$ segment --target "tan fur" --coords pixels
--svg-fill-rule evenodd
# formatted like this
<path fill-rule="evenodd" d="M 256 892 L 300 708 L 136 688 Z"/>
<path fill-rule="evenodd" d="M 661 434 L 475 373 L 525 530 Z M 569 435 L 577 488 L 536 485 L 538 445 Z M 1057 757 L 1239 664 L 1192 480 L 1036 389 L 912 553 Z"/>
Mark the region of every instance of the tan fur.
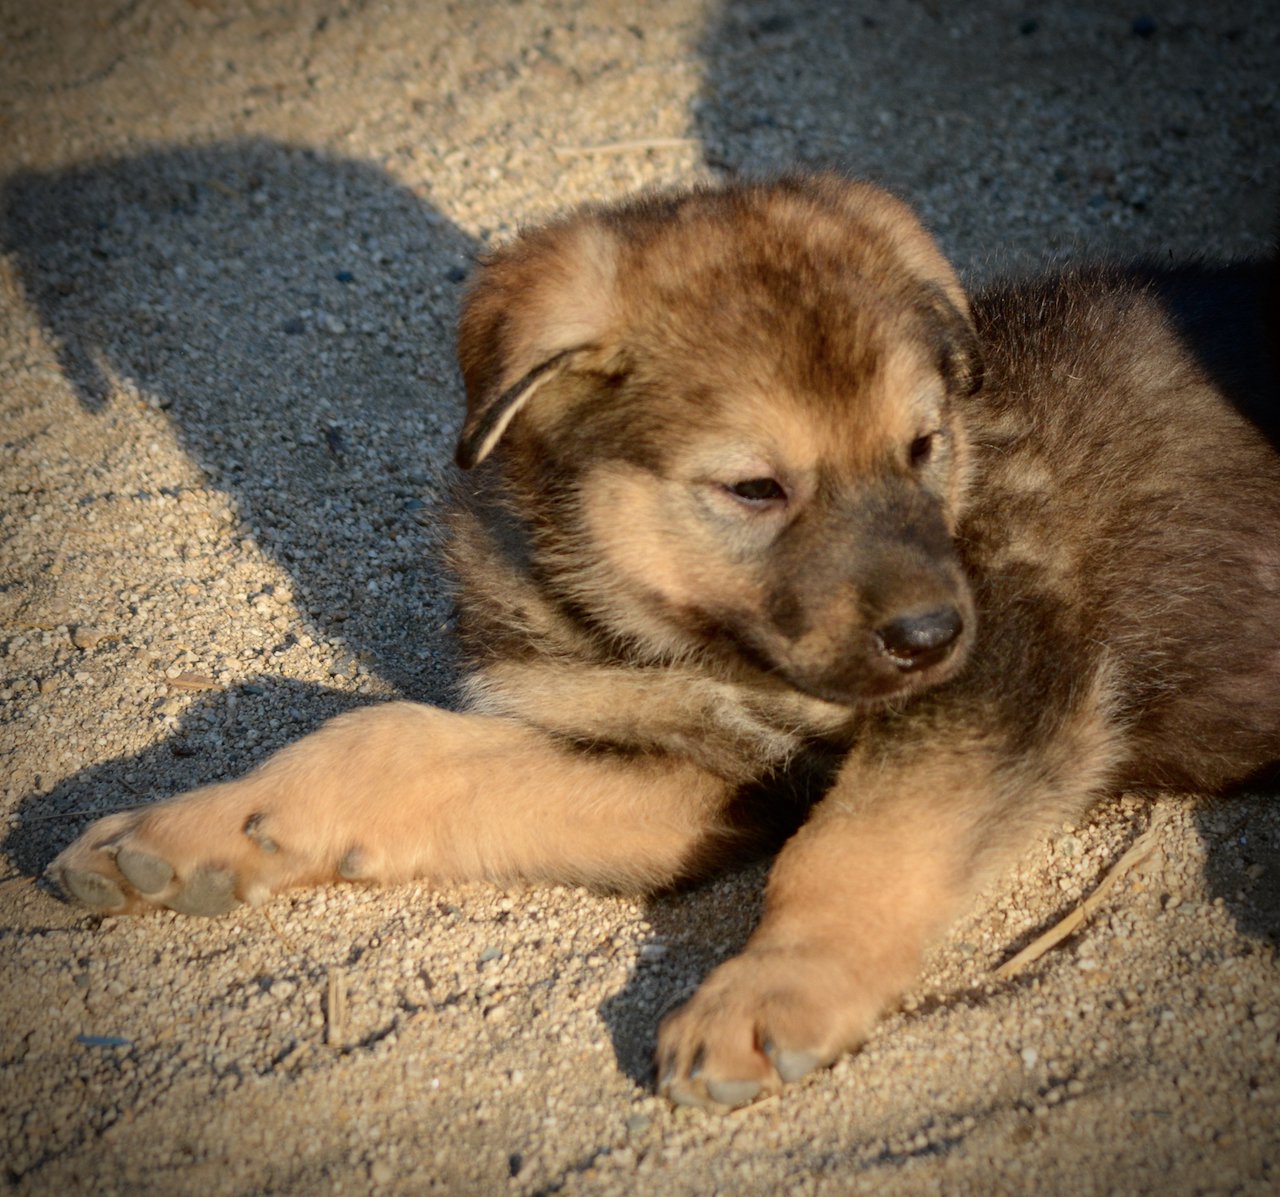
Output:
<path fill-rule="evenodd" d="M 659 1085 L 673 1100 L 725 1107 L 749 1102 L 853 1047 L 914 976 L 921 954 L 980 885 L 1046 830 L 1118 785 L 1221 788 L 1273 760 L 1280 747 L 1280 466 L 1269 442 L 1236 407 L 1277 393 L 1262 359 L 1258 272 L 1085 271 L 966 297 L 949 265 L 902 203 L 865 185 L 824 176 L 702 191 L 583 210 L 495 252 L 471 286 L 458 349 L 468 389 L 452 550 L 469 671 L 461 715 L 401 702 L 349 712 L 238 780 L 92 825 L 51 867 L 68 892 L 111 914 L 163 907 L 208 914 L 297 885 L 333 880 L 561 879 L 641 893 L 696 877 L 797 823 L 771 874 L 764 917 L 744 952 L 720 967 L 659 1032 Z M 1202 284 L 1233 295 L 1219 313 L 1178 299 Z"/>

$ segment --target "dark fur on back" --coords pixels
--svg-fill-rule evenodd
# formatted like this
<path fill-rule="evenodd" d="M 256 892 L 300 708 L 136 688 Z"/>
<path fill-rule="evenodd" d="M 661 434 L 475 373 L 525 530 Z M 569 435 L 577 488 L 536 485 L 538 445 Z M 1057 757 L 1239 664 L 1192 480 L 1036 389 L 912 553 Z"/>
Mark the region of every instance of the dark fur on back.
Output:
<path fill-rule="evenodd" d="M 959 541 L 980 593 L 985 629 L 977 667 L 989 662 L 991 683 L 1020 701 L 1044 705 L 1032 690 L 1019 694 L 1020 661 L 1030 649 L 1073 677 L 1091 659 L 1106 667 L 1129 746 L 1120 784 L 1214 790 L 1247 774 L 1278 752 L 1276 695 L 1280 693 L 1280 468 L 1268 434 L 1280 389 L 1264 349 L 1259 271 L 1244 266 L 1190 271 L 1087 270 L 979 293 L 973 310 L 987 361 L 988 386 L 969 411 L 978 472 Z M 1045 613 L 1045 618 L 1012 641 L 1001 622 L 1013 604 Z"/>

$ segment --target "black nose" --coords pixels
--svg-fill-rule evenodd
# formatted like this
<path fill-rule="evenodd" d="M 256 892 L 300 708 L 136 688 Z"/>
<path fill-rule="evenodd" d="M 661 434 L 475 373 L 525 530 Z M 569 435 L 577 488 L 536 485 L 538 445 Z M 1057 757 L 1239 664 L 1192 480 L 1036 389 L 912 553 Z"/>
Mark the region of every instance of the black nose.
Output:
<path fill-rule="evenodd" d="M 923 613 L 902 616 L 881 626 L 876 633 L 881 648 L 900 670 L 906 672 L 920 669 L 939 662 L 947 656 L 963 629 L 963 619 L 954 607 L 943 607 Z"/>

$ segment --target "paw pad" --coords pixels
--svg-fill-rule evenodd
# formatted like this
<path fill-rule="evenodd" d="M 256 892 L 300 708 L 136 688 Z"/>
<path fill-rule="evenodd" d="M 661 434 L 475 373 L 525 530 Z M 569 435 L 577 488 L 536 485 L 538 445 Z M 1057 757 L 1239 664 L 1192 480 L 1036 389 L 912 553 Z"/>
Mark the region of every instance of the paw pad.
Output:
<path fill-rule="evenodd" d="M 166 899 L 166 905 L 173 910 L 183 914 L 213 917 L 227 913 L 239 906 L 241 902 L 235 893 L 235 876 L 230 871 L 205 867 L 196 870 L 186 881 L 181 891 L 173 897 Z"/>
<path fill-rule="evenodd" d="M 261 825 L 266 817 L 263 813 L 255 813 L 248 818 L 243 827 L 244 834 L 254 841 L 262 852 L 273 855 L 279 851 L 279 847 L 275 840 L 261 830 Z"/>
<path fill-rule="evenodd" d="M 344 880 L 353 881 L 360 881 L 368 879 L 365 856 L 359 848 L 352 848 L 341 859 L 338 866 L 338 873 Z"/>
<path fill-rule="evenodd" d="M 756 1099 L 761 1093 L 762 1085 L 756 1080 L 726 1080 L 715 1079 L 706 1081 L 707 1094 L 716 1102 L 726 1106 L 733 1107 L 744 1105 Z"/>
<path fill-rule="evenodd" d="M 55 880 L 73 897 L 87 906 L 107 912 L 124 906 L 126 901 L 124 893 L 114 881 L 97 873 L 79 869 L 68 868 L 55 873 Z"/>
<path fill-rule="evenodd" d="M 126 847 L 120 849 L 116 856 L 117 867 L 129 883 L 144 895 L 158 894 L 168 886 L 174 877 L 174 870 L 165 860 L 149 853 Z"/>
<path fill-rule="evenodd" d="M 777 1050 L 772 1043 L 766 1042 L 764 1050 L 778 1075 L 784 1083 L 791 1083 L 801 1078 L 820 1066 L 825 1061 L 814 1052 L 798 1050 Z"/>

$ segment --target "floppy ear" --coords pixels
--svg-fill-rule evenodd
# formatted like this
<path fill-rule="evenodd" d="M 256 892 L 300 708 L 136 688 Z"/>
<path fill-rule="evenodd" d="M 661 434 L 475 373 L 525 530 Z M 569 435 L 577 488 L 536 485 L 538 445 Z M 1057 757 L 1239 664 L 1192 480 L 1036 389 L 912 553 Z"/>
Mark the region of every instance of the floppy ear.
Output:
<path fill-rule="evenodd" d="M 501 393 L 491 397 L 482 397 L 481 403 L 470 403 L 455 453 L 456 464 L 463 469 L 470 469 L 483 461 L 500 439 L 512 419 L 540 387 L 562 373 L 575 353 L 571 350 L 564 350 L 536 366 Z"/>
<path fill-rule="evenodd" d="M 959 307 L 941 286 L 930 282 L 922 287 L 924 315 L 928 334 L 936 349 L 940 369 L 949 393 L 963 397 L 973 396 L 981 388 L 984 376 L 984 366 L 980 343 L 969 312 Z"/>
<path fill-rule="evenodd" d="M 591 212 L 527 234 L 485 259 L 466 296 L 459 326 L 459 359 L 467 389 L 467 411 L 456 452 L 457 465 L 467 470 L 483 461 L 502 438 L 514 417 L 548 384 L 575 366 L 608 360 L 619 326 L 616 240 Z"/>
<path fill-rule="evenodd" d="M 975 394 L 982 384 L 983 366 L 980 345 L 969 310 L 968 299 L 956 273 L 914 211 L 902 201 L 877 186 L 831 174 L 788 180 L 788 187 L 825 200 L 874 235 L 874 248 L 906 278 L 917 280 L 918 294 L 909 294 L 910 302 L 924 316 L 927 334 L 936 346 L 939 365 L 949 392 L 961 396 Z"/>

